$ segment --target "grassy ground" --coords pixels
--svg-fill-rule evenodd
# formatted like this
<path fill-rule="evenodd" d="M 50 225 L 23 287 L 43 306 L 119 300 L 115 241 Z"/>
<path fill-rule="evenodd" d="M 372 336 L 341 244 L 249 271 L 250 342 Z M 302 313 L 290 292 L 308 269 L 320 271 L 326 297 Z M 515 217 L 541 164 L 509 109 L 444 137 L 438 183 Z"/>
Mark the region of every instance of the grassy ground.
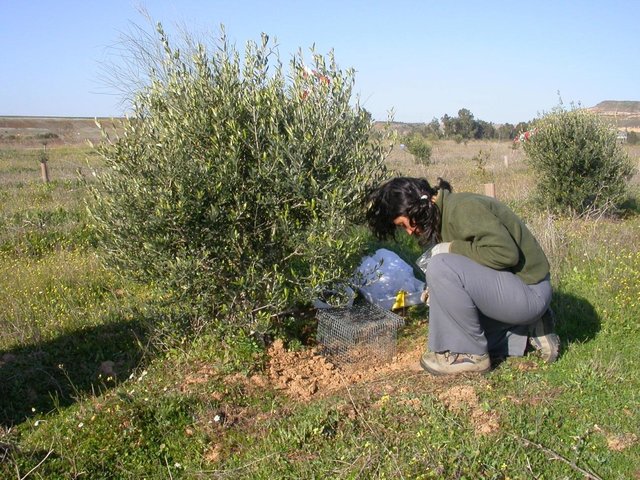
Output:
<path fill-rule="evenodd" d="M 554 303 L 564 350 L 558 362 L 547 366 L 534 357 L 507 360 L 487 375 L 439 379 L 411 370 L 376 376 L 306 401 L 290 397 L 264 379 L 265 353 L 249 338 L 227 346 L 204 334 L 188 343 L 158 343 L 150 326 L 176 320 L 176 313 L 152 301 L 146 289 L 126 282 L 101 267 L 84 211 L 84 183 L 75 177 L 89 174 L 84 162 L 98 162 L 86 147 L 49 148 L 52 184 L 41 184 L 37 150 L 0 148 L 0 361 L 0 478 L 288 478 L 625 479 L 640 478 L 640 366 L 637 359 L 640 310 L 640 213 L 636 207 L 639 191 L 635 180 L 635 202 L 623 220 L 556 218 L 533 212 L 527 198 L 534 184 L 520 153 L 507 143 L 441 143 L 434 146 L 434 165 L 418 167 L 403 150 L 394 151 L 388 163 L 403 174 L 447 177 L 457 190 L 483 191 L 483 183 L 495 182 L 498 196 L 524 216 L 538 235 L 553 263 Z M 401 352 L 423 343 L 427 327 L 425 310 L 410 311 L 399 345 Z M 402 254 L 413 256 L 416 249 L 405 243 Z"/>

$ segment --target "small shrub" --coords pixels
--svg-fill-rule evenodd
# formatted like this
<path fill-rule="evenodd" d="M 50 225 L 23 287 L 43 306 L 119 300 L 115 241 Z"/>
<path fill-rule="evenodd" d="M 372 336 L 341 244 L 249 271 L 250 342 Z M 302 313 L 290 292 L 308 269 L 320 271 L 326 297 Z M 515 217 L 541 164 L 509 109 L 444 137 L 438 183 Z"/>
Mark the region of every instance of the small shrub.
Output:
<path fill-rule="evenodd" d="M 631 131 L 627 133 L 627 143 L 630 145 L 637 145 L 640 141 L 640 134 L 637 133 L 639 132 Z"/>
<path fill-rule="evenodd" d="M 478 180 L 482 183 L 486 183 L 490 181 L 493 176 L 491 172 L 487 171 L 488 162 L 490 157 L 489 152 L 479 150 L 477 154 L 472 158 L 472 162 L 475 164 L 474 174 Z"/>
<path fill-rule="evenodd" d="M 47 149 L 42 148 L 44 149 L 40 151 L 38 155 L 38 159 L 40 163 L 47 163 L 49 160 L 49 156 L 46 150 Z"/>
<path fill-rule="evenodd" d="M 36 140 L 37 139 L 43 140 L 50 139 L 58 139 L 59 137 L 60 136 L 52 132 L 46 132 L 44 133 L 39 133 L 35 135 Z"/>
<path fill-rule="evenodd" d="M 427 166 L 431 163 L 432 147 L 422 135 L 418 133 L 414 133 L 407 138 L 405 142 L 406 146 L 410 153 L 414 156 L 416 163 Z"/>
<path fill-rule="evenodd" d="M 315 293 L 337 280 L 349 277 L 362 254 L 366 232 L 353 226 L 360 217 L 361 200 L 368 186 L 382 179 L 387 151 L 373 131 L 372 116 L 351 99 L 354 71 L 341 72 L 332 56 L 313 55 L 313 69 L 304 65 L 301 52 L 291 58 L 287 75 L 266 34 L 259 45 L 250 41 L 242 57 L 222 35 L 212 55 L 203 44 L 187 49 L 173 49 L 160 26 L 158 30 L 164 58 L 149 70 L 150 84 L 139 92 L 134 102 L 135 112 L 120 137 L 97 148 L 107 165 L 95 186 L 91 215 L 109 262 L 122 273 L 153 284 L 170 299 L 196 306 L 200 313 L 197 327 L 203 322 L 266 329 L 275 316 L 312 299 Z"/>
<path fill-rule="evenodd" d="M 613 210 L 625 200 L 627 192 L 627 181 L 630 177 L 633 169 L 627 154 L 616 140 L 616 132 L 596 115 L 585 110 L 576 108 L 568 110 L 558 106 L 553 112 L 542 117 L 535 124 L 535 131 L 528 140 L 522 144 L 528 161 L 537 176 L 537 194 L 542 206 L 553 211 L 580 214 L 597 212 L 602 213 Z"/>

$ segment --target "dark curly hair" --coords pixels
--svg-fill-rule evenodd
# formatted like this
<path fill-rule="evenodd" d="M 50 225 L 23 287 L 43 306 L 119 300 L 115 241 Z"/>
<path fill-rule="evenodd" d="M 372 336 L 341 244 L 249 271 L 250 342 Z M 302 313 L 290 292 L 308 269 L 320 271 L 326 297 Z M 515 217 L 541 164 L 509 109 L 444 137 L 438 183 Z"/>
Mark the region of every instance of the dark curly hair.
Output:
<path fill-rule="evenodd" d="M 433 241 L 441 242 L 441 212 L 432 200 L 439 190 L 444 189 L 452 192 L 451 184 L 438 176 L 438 186 L 432 187 L 426 179 L 407 177 L 396 177 L 382 184 L 371 191 L 367 197 L 366 221 L 375 236 L 382 240 L 395 237 L 396 227 L 394 220 L 400 216 L 407 216 L 412 226 L 417 226 L 422 233 L 419 238 L 420 244 L 427 244 Z"/>

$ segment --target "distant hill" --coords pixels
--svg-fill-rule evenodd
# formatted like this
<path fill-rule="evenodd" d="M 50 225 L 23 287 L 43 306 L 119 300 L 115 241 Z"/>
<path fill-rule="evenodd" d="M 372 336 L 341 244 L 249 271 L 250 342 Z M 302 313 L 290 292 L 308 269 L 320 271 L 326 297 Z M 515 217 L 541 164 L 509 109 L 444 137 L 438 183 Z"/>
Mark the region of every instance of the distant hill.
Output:
<path fill-rule="evenodd" d="M 400 135 L 405 135 L 411 133 L 419 128 L 424 127 L 425 123 L 419 123 L 414 122 L 412 123 L 398 122 L 376 121 L 374 124 L 374 128 L 379 131 L 388 128 L 393 131 L 395 131 Z"/>
<path fill-rule="evenodd" d="M 101 140 L 101 133 L 96 124 L 94 118 L 80 117 L 36 117 L 0 116 L 0 145 L 15 144 L 36 146 L 45 143 L 50 145 L 61 144 L 80 144 L 89 141 L 96 143 Z M 587 109 L 609 120 L 613 126 L 621 130 L 640 132 L 640 101 L 608 101 L 599 102 L 596 106 Z M 423 123 L 414 123 L 392 122 L 391 127 L 401 135 L 412 132 L 415 128 L 425 125 Z M 99 119 L 105 128 L 112 132 L 123 119 Z M 376 128 L 381 129 L 387 122 L 376 122 Z"/>
<path fill-rule="evenodd" d="M 623 130 L 640 132 L 640 101 L 614 101 L 608 100 L 599 103 L 592 107 L 586 109 L 601 116 L 619 130 Z M 425 125 L 425 123 L 414 123 L 392 122 L 390 127 L 401 135 L 405 134 Z M 388 124 L 379 120 L 376 124 L 376 128 L 381 129 Z M 521 121 L 529 121 L 525 119 Z"/>
<path fill-rule="evenodd" d="M 588 109 L 588 110 L 598 114 L 611 122 L 616 127 L 621 130 L 624 130 L 640 132 L 640 101 L 604 101 L 599 103 L 595 106 Z"/>

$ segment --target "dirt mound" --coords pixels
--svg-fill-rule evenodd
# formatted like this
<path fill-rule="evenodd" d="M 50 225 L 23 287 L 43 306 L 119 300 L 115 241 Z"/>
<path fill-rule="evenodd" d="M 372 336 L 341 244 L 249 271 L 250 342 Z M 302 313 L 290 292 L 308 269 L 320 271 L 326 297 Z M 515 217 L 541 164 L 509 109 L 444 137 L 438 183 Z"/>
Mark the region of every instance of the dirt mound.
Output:
<path fill-rule="evenodd" d="M 403 338 L 398 346 L 398 352 L 391 362 L 364 366 L 349 365 L 338 367 L 321 355 L 318 348 L 310 348 L 288 351 L 281 340 L 277 340 L 267 349 L 268 361 L 264 372 L 248 376 L 241 374 L 223 375 L 212 366 L 202 363 L 182 380 L 180 389 L 184 392 L 207 392 L 215 408 L 202 420 L 215 435 L 224 435 L 224 431 L 231 426 L 244 426 L 257 422 L 263 422 L 275 416 L 286 417 L 287 410 L 264 412 L 254 411 L 251 406 L 238 405 L 233 396 L 274 388 L 294 402 L 311 402 L 335 395 L 343 398 L 335 404 L 338 411 L 347 418 L 354 419 L 360 414 L 361 409 L 381 409 L 390 401 L 418 412 L 423 408 L 424 395 L 430 396 L 438 401 L 454 415 L 466 419 L 477 436 L 494 434 L 500 430 L 499 413 L 482 403 L 477 392 L 487 386 L 487 380 L 480 376 L 435 377 L 424 373 L 419 364 L 419 359 L 424 350 L 424 338 L 418 336 L 414 338 Z M 222 454 L 221 444 L 214 443 L 206 456 L 209 462 L 215 463 Z M 213 393 L 205 386 L 215 383 L 217 387 Z"/>
<path fill-rule="evenodd" d="M 423 373 L 419 363 L 419 359 L 424 349 L 424 339 L 415 339 L 409 344 L 404 345 L 402 351 L 397 354 L 391 362 L 385 364 L 354 367 L 337 367 L 321 355 L 317 349 L 310 349 L 298 351 L 287 351 L 279 339 L 268 350 L 269 362 L 266 374 L 270 383 L 289 397 L 298 401 L 310 401 L 356 385 L 369 384 L 380 381 L 380 387 L 388 393 L 399 391 L 409 394 L 417 388 L 421 395 L 428 391 L 435 395 L 450 412 L 467 417 L 476 435 L 489 435 L 499 430 L 499 415 L 480 402 L 474 386 L 464 383 L 464 377 L 433 377 Z M 401 387 L 393 381 L 401 373 L 412 375 L 412 387 L 407 385 Z M 413 403 L 420 404 L 419 398 L 399 399 L 411 407 Z M 388 395 L 384 395 L 379 402 L 388 399 Z M 378 406 L 375 402 L 372 407 Z"/>
<path fill-rule="evenodd" d="M 362 365 L 344 366 L 339 368 L 320 354 L 317 348 L 308 349 L 299 351 L 287 351 L 281 340 L 276 340 L 268 349 L 269 361 L 267 373 L 270 382 L 289 397 L 301 400 L 308 400 L 326 395 L 351 385 L 375 379 L 395 371 L 421 371 L 418 361 L 424 347 L 423 342 L 417 344 L 396 355 L 391 363 L 376 365 L 368 365 L 364 369 Z"/>
<path fill-rule="evenodd" d="M 439 394 L 438 397 L 449 410 L 455 413 L 468 413 L 469 418 L 476 434 L 481 435 L 491 434 L 499 429 L 498 416 L 494 411 L 486 410 L 479 403 L 475 388 L 469 385 L 458 385 L 450 388 Z"/>

